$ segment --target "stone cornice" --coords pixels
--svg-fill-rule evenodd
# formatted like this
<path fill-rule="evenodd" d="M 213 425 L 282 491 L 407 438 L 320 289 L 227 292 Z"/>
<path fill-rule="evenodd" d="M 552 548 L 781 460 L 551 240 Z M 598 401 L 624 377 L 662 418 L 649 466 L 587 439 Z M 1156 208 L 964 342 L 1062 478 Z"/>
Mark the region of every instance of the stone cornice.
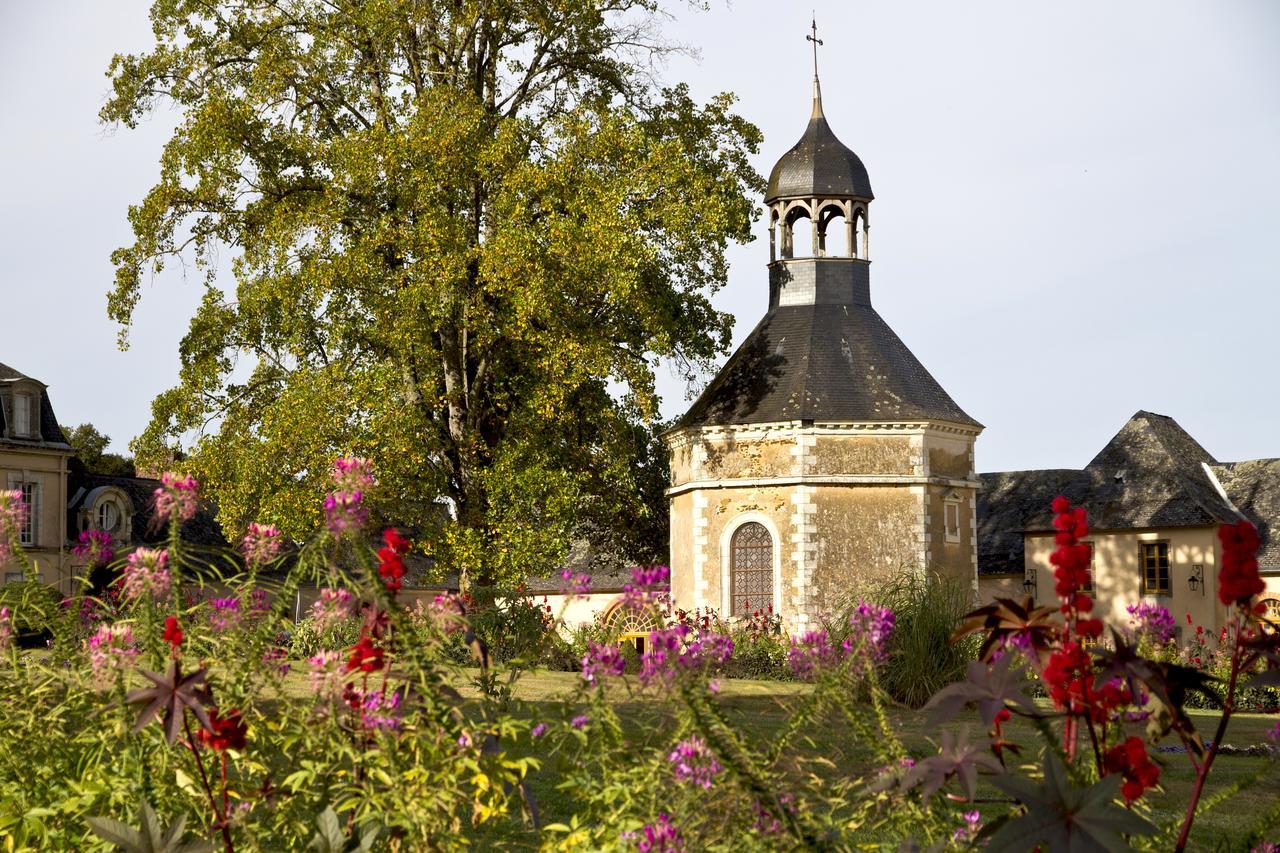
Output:
<path fill-rule="evenodd" d="M 793 475 L 770 477 L 736 478 L 691 481 L 673 486 L 666 490 L 666 495 L 670 497 L 691 491 L 737 488 L 812 486 L 838 486 L 935 485 L 959 488 L 978 488 L 981 484 L 979 480 L 929 476 L 882 474 L 861 475 Z"/>
<path fill-rule="evenodd" d="M 910 434 L 936 433 L 974 437 L 982 432 L 981 427 L 944 421 L 928 420 L 893 422 L 806 422 L 796 420 L 754 424 L 723 425 L 679 428 L 666 433 L 663 438 L 672 449 L 689 445 L 700 439 L 707 440 L 764 437 L 770 433 L 787 435 L 806 434 L 822 436 Z"/>

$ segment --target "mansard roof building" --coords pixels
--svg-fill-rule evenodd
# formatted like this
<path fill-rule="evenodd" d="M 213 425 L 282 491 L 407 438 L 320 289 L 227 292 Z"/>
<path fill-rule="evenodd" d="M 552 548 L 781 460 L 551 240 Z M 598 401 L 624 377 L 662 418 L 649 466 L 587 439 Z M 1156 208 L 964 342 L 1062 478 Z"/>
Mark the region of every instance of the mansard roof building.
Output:
<path fill-rule="evenodd" d="M 76 580 L 83 572 L 85 560 L 76 556 L 73 550 L 81 533 L 92 528 L 110 533 L 117 556 L 142 544 L 162 543 L 166 532 L 152 524 L 153 495 L 160 481 L 141 477 L 106 476 L 88 471 L 77 458 L 61 430 L 45 384 L 4 364 L 0 364 L 0 488 L 21 491 L 30 511 L 19 535 L 19 543 L 44 582 L 57 587 L 65 595 L 77 590 Z M 193 545 L 225 546 L 225 540 L 210 508 L 203 505 L 194 519 L 183 524 L 182 539 Z M 0 564 L 1 579 L 6 583 L 24 579 L 17 559 Z"/>

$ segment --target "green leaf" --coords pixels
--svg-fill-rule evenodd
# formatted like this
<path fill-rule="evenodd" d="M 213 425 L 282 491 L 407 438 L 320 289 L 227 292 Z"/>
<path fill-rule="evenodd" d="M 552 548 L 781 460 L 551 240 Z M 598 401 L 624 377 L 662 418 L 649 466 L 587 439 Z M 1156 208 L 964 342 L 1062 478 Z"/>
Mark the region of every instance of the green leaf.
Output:
<path fill-rule="evenodd" d="M 106 817 L 88 817 L 87 822 L 95 835 L 129 853 L 147 853 L 148 849 L 144 844 L 143 835 L 139 831 L 120 821 Z"/>
<path fill-rule="evenodd" d="M 994 777 L 992 783 L 1018 800 L 1026 811 L 1006 822 L 991 838 L 987 848 L 991 851 L 1027 851 L 1046 844 L 1050 853 L 1087 853 L 1091 851 L 1126 851 L 1130 848 L 1123 835 L 1153 835 L 1158 829 L 1147 820 L 1114 802 L 1121 780 L 1119 775 L 1111 775 L 1086 788 L 1071 786 L 1061 760 L 1051 753 L 1046 758 L 1043 780 L 1036 781 L 1009 775 Z"/>

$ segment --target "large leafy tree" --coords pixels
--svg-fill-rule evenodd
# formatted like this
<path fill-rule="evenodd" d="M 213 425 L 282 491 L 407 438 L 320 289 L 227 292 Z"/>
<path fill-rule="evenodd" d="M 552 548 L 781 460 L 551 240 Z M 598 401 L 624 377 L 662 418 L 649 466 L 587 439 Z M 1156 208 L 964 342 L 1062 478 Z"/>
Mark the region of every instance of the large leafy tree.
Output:
<path fill-rule="evenodd" d="M 329 460 L 340 451 L 371 456 L 380 470 L 379 507 L 388 518 L 426 528 L 443 565 L 463 566 L 482 579 L 506 580 L 555 565 L 573 536 L 586 528 L 641 557 L 665 547 L 651 538 L 666 510 L 651 498 L 663 461 L 654 451 L 654 367 L 660 357 L 692 372 L 727 346 L 731 319 L 713 309 L 708 296 L 726 280 L 726 243 L 747 240 L 760 178 L 746 160 L 760 141 L 757 129 L 733 113 L 729 94 L 697 104 L 685 87 L 661 88 L 652 72 L 664 52 L 657 0 L 157 0 L 151 12 L 157 45 L 147 53 L 114 57 L 109 72 L 114 89 L 101 118 L 131 126 L 161 106 L 176 107 L 180 120 L 162 155 L 160 180 L 129 213 L 135 241 L 114 254 L 117 276 L 109 307 L 124 346 L 143 278 L 188 251 L 204 272 L 206 293 L 181 346 L 180 381 L 158 397 L 135 452 L 148 461 L 181 447 L 212 493 L 229 530 L 261 517 L 299 534 L 318 523 L 317 500 Z M 233 283 L 218 277 L 218 250 L 232 257 Z"/>
<path fill-rule="evenodd" d="M 137 475 L 133 459 L 125 456 L 107 451 L 111 439 L 89 422 L 74 427 L 64 426 L 60 427 L 67 441 L 86 470 L 95 473 L 115 476 L 132 477 Z"/>

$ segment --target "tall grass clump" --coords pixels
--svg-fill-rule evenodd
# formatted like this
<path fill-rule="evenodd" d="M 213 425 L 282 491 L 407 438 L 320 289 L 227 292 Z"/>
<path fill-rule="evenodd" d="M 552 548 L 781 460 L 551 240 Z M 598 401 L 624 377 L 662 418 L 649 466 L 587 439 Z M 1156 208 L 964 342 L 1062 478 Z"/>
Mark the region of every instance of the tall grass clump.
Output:
<path fill-rule="evenodd" d="M 967 663 L 977 658 L 977 639 L 972 637 L 953 643 L 951 638 L 961 618 L 973 608 L 973 592 L 971 586 L 960 579 L 937 574 L 921 577 L 910 573 L 873 589 L 871 598 L 892 609 L 896 617 L 896 623 L 889 641 L 889 658 L 882 674 L 882 686 L 895 700 L 914 708 L 924 705 L 932 695 L 950 683 L 965 678 Z"/>

